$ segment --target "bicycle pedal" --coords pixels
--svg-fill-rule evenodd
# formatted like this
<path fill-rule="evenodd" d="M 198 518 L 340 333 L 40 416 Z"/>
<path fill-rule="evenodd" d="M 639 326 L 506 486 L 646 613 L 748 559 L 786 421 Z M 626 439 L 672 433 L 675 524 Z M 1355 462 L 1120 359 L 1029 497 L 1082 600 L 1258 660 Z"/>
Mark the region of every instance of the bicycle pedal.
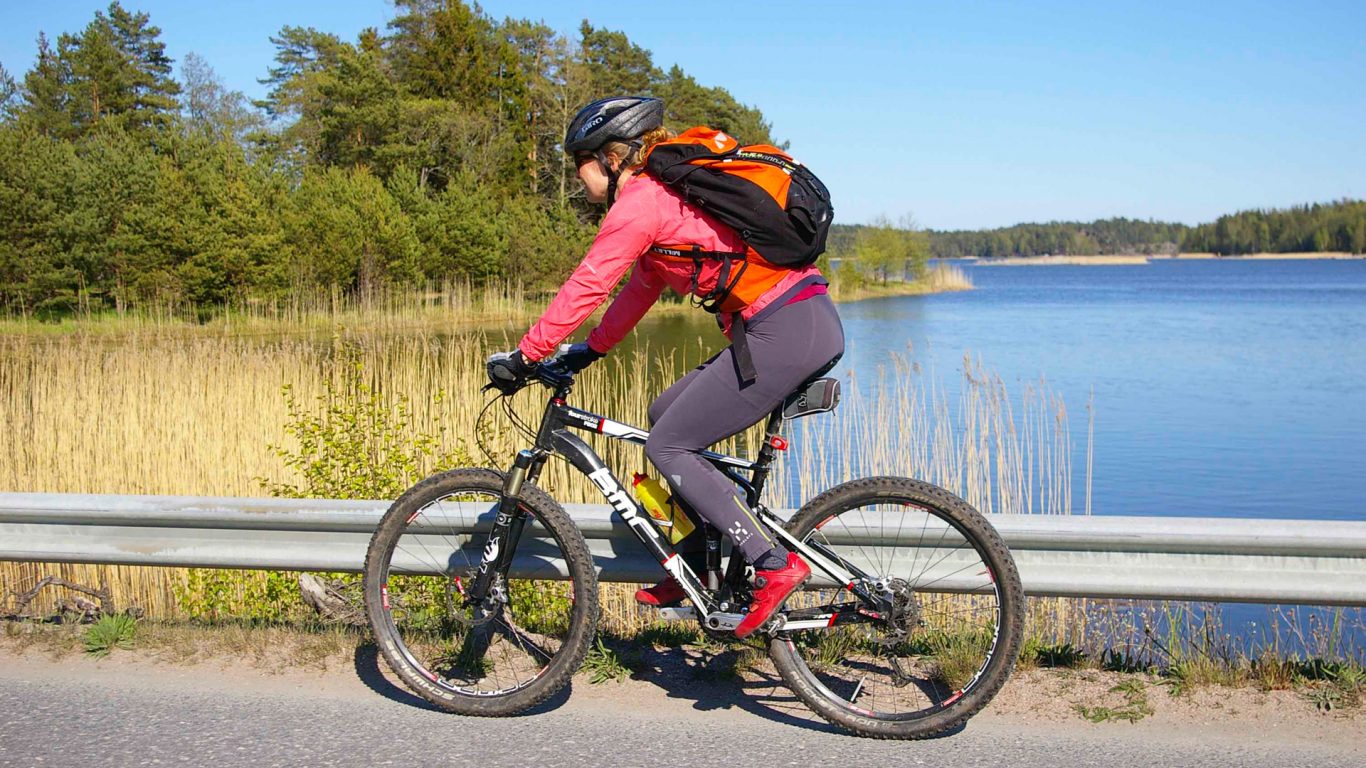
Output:
<path fill-rule="evenodd" d="M 787 617 L 783 614 L 776 614 L 760 627 L 759 632 L 772 635 L 782 630 L 787 622 Z"/>
<path fill-rule="evenodd" d="M 672 607 L 663 607 L 658 609 L 658 615 L 661 621 L 676 621 L 695 620 L 697 616 L 696 610 L 691 607 L 676 606 Z"/>

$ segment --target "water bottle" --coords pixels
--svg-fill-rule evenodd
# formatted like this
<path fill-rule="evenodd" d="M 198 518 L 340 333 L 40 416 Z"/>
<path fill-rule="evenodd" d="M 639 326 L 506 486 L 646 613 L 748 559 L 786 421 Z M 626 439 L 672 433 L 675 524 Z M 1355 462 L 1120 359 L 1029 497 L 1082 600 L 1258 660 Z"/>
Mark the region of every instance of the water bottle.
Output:
<path fill-rule="evenodd" d="M 677 544 L 694 530 L 694 525 L 685 512 L 672 500 L 672 496 L 657 480 L 641 473 L 634 473 L 633 491 L 648 513 L 667 533 L 667 537 L 671 544 Z"/>

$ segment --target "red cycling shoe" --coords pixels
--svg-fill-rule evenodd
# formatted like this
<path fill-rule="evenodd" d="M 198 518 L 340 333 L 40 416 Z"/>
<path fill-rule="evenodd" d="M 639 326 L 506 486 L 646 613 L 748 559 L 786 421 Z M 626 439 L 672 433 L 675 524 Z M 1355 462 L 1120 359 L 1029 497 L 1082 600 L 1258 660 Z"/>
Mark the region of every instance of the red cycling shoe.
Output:
<path fill-rule="evenodd" d="M 745 638 L 765 623 L 784 602 L 788 596 L 810 578 L 811 570 L 796 553 L 789 552 L 786 566 L 782 569 L 773 571 L 755 570 L 755 584 L 759 587 L 755 592 L 748 613 L 734 631 L 737 638 Z"/>
<path fill-rule="evenodd" d="M 653 587 L 639 589 L 635 594 L 635 601 L 640 604 L 654 606 L 667 606 L 682 601 L 687 595 L 679 583 L 673 577 L 669 577 Z"/>

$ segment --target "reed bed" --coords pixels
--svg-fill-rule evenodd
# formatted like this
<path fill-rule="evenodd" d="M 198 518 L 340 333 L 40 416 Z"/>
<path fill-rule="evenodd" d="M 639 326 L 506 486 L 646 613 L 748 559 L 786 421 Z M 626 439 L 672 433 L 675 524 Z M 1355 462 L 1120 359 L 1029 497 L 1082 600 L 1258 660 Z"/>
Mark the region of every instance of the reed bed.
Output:
<path fill-rule="evenodd" d="M 323 338 L 164 333 L 164 329 L 136 329 L 120 335 L 1 336 L 0 351 L 0 488 L 13 491 L 251 496 L 300 480 L 281 453 L 292 446 L 287 390 L 297 404 L 317 410 L 366 386 L 388 403 L 406 402 L 416 429 L 444 436 L 452 452 L 502 468 L 526 441 L 496 408 L 478 430 L 484 359 L 491 349 L 508 347 L 512 335 L 495 330 L 373 332 L 335 327 Z M 884 473 L 922 478 L 951 489 L 988 514 L 1072 514 L 1072 441 L 1066 404 L 1042 379 L 1014 394 L 978 360 L 964 358 L 962 383 L 953 401 L 935 376 L 896 356 L 872 375 L 845 374 L 843 403 L 835 413 L 793 421 L 786 430 L 793 446 L 774 469 L 766 501 L 773 508 L 796 508 L 820 491 L 855 476 Z M 305 619 L 291 575 L 117 566 L 0 563 L 0 603 L 47 575 L 109 589 L 117 606 L 137 606 L 150 618 L 172 620 L 242 618 L 281 621 Z M 1163 655 L 1195 653 L 1183 638 L 1212 630 L 1169 620 L 1171 606 L 1060 599 L 1030 599 L 1027 634 L 1034 649 L 1078 649 L 1100 660 L 1109 648 L 1146 663 Z M 652 396 L 711 353 L 701 341 L 661 351 L 641 340 L 629 353 L 613 356 L 583 373 L 572 400 L 577 406 L 643 426 Z M 1360 612 L 1348 612 L 1339 624 L 1298 631 L 1304 642 L 1288 629 L 1260 645 L 1286 652 L 1294 645 L 1358 659 L 1362 650 L 1342 641 L 1360 629 Z M 603 628 L 630 637 L 655 625 L 654 615 L 633 603 L 634 584 L 603 586 Z M 541 484 L 563 502 L 599 502 L 598 491 L 563 462 L 549 463 Z M 605 439 L 595 445 L 620 475 L 647 467 L 640 449 Z M 533 389 L 515 399 L 513 413 L 534 425 L 544 404 Z M 720 450 L 751 456 L 761 436 L 758 426 L 720 445 Z M 48 594 L 32 606 L 39 612 L 51 611 L 56 595 Z"/>
<path fill-rule="evenodd" d="M 278 449 L 291 444 L 286 388 L 296 402 L 323 407 L 322 399 L 350 396 L 336 385 L 358 369 L 363 383 L 389 401 L 407 401 L 415 423 L 442 435 L 480 463 L 490 462 L 476 443 L 476 420 L 488 397 L 479 394 L 485 354 L 510 340 L 499 333 L 349 333 L 341 329 L 326 339 L 270 339 L 133 332 L 116 340 L 87 334 L 60 338 L 0 337 L 0 414 L 8 428 L 0 433 L 0 489 L 41 492 L 250 496 L 266 494 L 266 485 L 298 481 Z M 896 360 L 892 371 L 870 385 L 847 379 L 845 403 L 838 412 L 793 423 L 794 454 L 780 463 L 771 482 L 770 506 L 792 509 L 824 488 L 859 474 L 882 472 L 925 477 L 958 491 L 986 510 L 1030 512 L 1037 498 L 1058 507 L 1062 500 L 1021 485 L 1043 475 L 973 468 L 1004 445 L 1008 458 L 1035 455 L 1034 432 L 1013 429 L 1003 384 L 976 366 L 967 381 L 964 429 L 952 428 L 948 402 L 930 390 L 908 363 Z M 653 395 L 709 354 L 700 338 L 696 345 L 661 351 L 641 342 L 628 356 L 611 358 L 581 375 L 575 395 L 576 405 L 641 425 Z M 85 584 L 108 584 L 118 605 L 138 605 L 151 616 L 177 617 L 185 613 L 175 597 L 187 578 L 182 570 L 103 566 L 0 564 L 0 591 L 9 593 L 50 573 Z M 597 490 L 561 461 L 548 464 L 541 484 L 565 502 L 598 502 Z M 495 410 L 486 419 L 485 446 L 500 468 L 523 442 L 507 418 Z M 624 473 L 647 468 L 640 449 L 614 441 L 599 441 L 604 460 Z M 514 411 L 522 421 L 535 424 L 544 403 L 530 391 L 514 400 Z M 749 455 L 759 439 L 759 427 L 730 440 L 721 449 Z M 218 584 L 239 603 L 263 588 L 244 577 L 242 585 Z M 1063 423 L 1037 412 L 1049 401 L 1033 398 L 1024 408 L 1041 425 Z M 607 600 L 609 616 L 635 613 L 628 593 L 619 601 Z M 1071 472 L 1063 462 L 1046 470 Z"/>
<path fill-rule="evenodd" d="M 294 290 L 278 300 L 250 299 L 223 307 L 205 308 L 188 305 L 151 305 L 133 310 L 93 312 L 87 309 L 57 319 L 7 312 L 0 315 L 0 336 L 43 338 L 87 335 L 110 338 L 158 336 L 235 337 L 328 336 L 338 331 L 357 333 L 447 333 L 531 322 L 543 310 L 550 293 L 531 289 L 516 280 L 479 282 L 462 279 L 420 286 L 388 286 L 357 295 L 335 288 L 329 290 L 313 288 Z M 836 301 L 851 301 L 878 295 L 913 295 L 972 289 L 973 283 L 960 268 L 938 264 L 917 281 L 851 285 L 834 278 L 830 290 Z M 688 303 L 670 293 L 651 311 L 657 315 L 692 311 Z"/>
<path fill-rule="evenodd" d="M 0 334 L 39 337 L 90 335 L 105 337 L 189 335 L 198 337 L 227 335 L 240 337 L 315 334 L 327 335 L 339 329 L 364 330 L 371 332 L 447 331 L 478 328 L 509 321 L 530 319 L 544 307 L 543 296 L 514 281 L 473 282 L 463 279 L 417 287 L 389 286 L 354 295 L 339 289 L 301 289 L 277 300 L 251 299 L 221 307 L 203 308 L 187 305 L 154 305 L 121 311 L 81 311 L 59 318 L 40 319 L 31 315 L 9 314 L 0 317 Z"/>

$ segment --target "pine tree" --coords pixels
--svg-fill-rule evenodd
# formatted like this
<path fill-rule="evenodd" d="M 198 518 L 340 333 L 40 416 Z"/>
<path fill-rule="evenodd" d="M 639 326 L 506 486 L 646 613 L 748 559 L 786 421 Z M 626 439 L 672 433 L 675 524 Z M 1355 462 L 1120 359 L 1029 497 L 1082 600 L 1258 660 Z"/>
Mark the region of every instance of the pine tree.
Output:
<path fill-rule="evenodd" d="M 21 312 L 68 311 L 77 307 L 80 278 L 70 259 L 71 241 L 62 230 L 61 224 L 73 207 L 72 185 L 76 161 L 71 143 L 52 140 L 32 125 L 21 124 L 0 127 L 0 209 L 3 213 L 4 226 L 0 228 L 0 306 Z"/>
<path fill-rule="evenodd" d="M 317 90 L 319 98 L 316 114 L 311 116 L 319 125 L 318 143 L 314 149 L 314 160 L 324 165 L 369 167 L 382 177 L 387 175 L 388 167 L 375 168 L 376 161 L 384 159 L 382 148 L 389 143 L 399 124 L 398 91 L 382 70 L 377 50 L 366 51 L 347 45 L 339 48 L 335 67 L 318 80 Z"/>
<path fill-rule="evenodd" d="M 109 6 L 106 23 L 111 30 L 114 44 L 125 60 L 124 86 L 127 90 L 128 107 L 121 112 L 123 125 L 136 133 L 165 128 L 170 123 L 178 106 L 176 97 L 180 92 L 180 85 L 171 77 L 173 61 L 165 55 L 165 44 L 158 39 L 162 30 L 149 24 L 149 16 L 145 13 L 129 13 L 116 1 Z M 103 20 L 97 12 L 97 22 Z"/>
<path fill-rule="evenodd" d="M 704 125 L 726 131 L 746 144 L 772 144 L 771 127 L 757 110 L 737 102 L 725 88 L 705 88 L 676 65 L 653 88 L 654 93 L 665 101 L 666 109 L 666 122 L 678 129 Z"/>
<path fill-rule="evenodd" d="M 97 12 L 94 20 L 78 35 L 60 34 L 55 52 L 40 34 L 38 61 L 25 78 L 25 105 L 20 114 L 46 135 L 70 139 L 86 135 L 108 120 L 147 141 L 173 121 L 179 85 L 171 78 L 171 60 L 165 56 L 163 43 L 158 40 L 161 30 L 148 24 L 149 18 L 145 13 L 129 14 L 116 1 L 108 7 L 108 14 Z"/>
<path fill-rule="evenodd" d="M 622 32 L 595 28 L 586 19 L 580 26 L 580 57 L 587 70 L 590 88 L 599 98 L 611 95 L 650 95 L 653 85 L 660 79 L 660 73 L 653 63 L 651 52 L 636 45 Z"/>
<path fill-rule="evenodd" d="M 273 117 L 298 116 L 311 97 L 310 86 L 313 77 L 335 66 L 338 54 L 344 43 L 334 35 L 311 28 L 284 26 L 278 35 L 269 38 L 276 48 L 275 66 L 268 69 L 268 76 L 258 81 L 271 87 L 267 97 L 255 104 Z"/>
<path fill-rule="evenodd" d="M 40 33 L 37 41 L 38 55 L 34 67 L 24 76 L 23 103 L 17 110 L 20 119 L 31 125 L 43 135 L 55 138 L 69 137 L 75 134 L 68 113 L 69 89 L 71 76 L 69 63 L 63 60 L 52 47 L 44 34 Z"/>

